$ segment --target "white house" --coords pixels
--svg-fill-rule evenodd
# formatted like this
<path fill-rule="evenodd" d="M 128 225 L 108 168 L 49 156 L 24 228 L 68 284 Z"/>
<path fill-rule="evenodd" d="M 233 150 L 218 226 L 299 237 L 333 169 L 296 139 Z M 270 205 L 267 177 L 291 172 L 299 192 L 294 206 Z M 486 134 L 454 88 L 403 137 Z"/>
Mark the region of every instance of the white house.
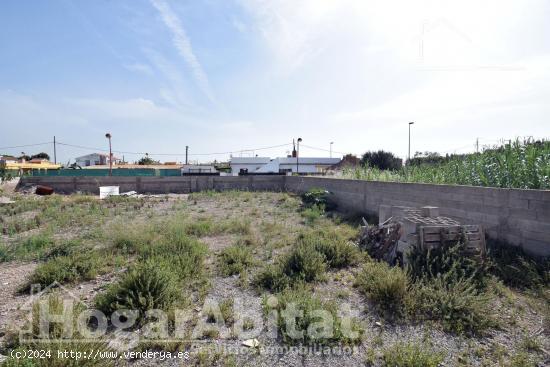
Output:
<path fill-rule="evenodd" d="M 247 170 L 248 173 L 297 173 L 323 173 L 329 167 L 340 162 L 340 158 L 308 157 L 281 157 L 272 159 L 268 157 L 232 157 L 230 163 L 232 174 L 237 174 L 243 170 Z"/>
<path fill-rule="evenodd" d="M 214 166 L 212 165 L 200 165 L 184 164 L 181 170 L 182 174 L 186 174 L 207 173 L 211 174 L 216 173 L 218 172 Z"/>
<path fill-rule="evenodd" d="M 109 155 L 101 153 L 92 153 L 84 156 L 76 157 L 75 160 L 76 164 L 82 167 L 92 166 L 99 165 L 109 165 Z M 113 165 L 117 161 L 119 161 L 119 159 L 113 156 Z"/>

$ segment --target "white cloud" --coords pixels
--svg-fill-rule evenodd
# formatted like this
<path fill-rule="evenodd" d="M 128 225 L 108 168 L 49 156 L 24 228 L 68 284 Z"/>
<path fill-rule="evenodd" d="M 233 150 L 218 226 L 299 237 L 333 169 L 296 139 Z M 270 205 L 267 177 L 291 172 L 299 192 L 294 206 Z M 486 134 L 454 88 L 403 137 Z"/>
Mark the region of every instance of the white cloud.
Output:
<path fill-rule="evenodd" d="M 197 58 L 194 52 L 189 38 L 180 20 L 176 14 L 164 0 L 151 0 L 152 5 L 158 10 L 165 25 L 169 28 L 173 35 L 173 42 L 178 51 L 191 69 L 194 77 L 199 87 L 206 96 L 213 102 L 215 101 L 207 76 Z"/>
<path fill-rule="evenodd" d="M 287 121 L 315 147 L 333 139 L 346 144 L 344 149 L 358 153 L 375 147 L 391 150 L 401 155 L 406 154 L 407 122 L 414 119 L 417 149 L 443 151 L 475 142 L 476 137 L 490 137 L 494 139 L 526 135 L 545 136 L 545 118 L 550 112 L 546 102 L 550 97 L 550 45 L 543 35 L 550 32 L 543 15 L 550 5 L 542 0 L 529 0 L 524 2 L 489 0 L 483 2 L 468 0 L 458 2 L 449 0 L 432 1 L 314 0 L 293 1 L 279 0 L 240 0 L 255 22 L 254 26 L 266 46 L 264 50 L 273 62 L 263 72 L 272 74 L 268 82 L 279 87 L 281 91 L 292 91 L 287 99 L 277 96 L 277 111 L 269 122 Z"/>

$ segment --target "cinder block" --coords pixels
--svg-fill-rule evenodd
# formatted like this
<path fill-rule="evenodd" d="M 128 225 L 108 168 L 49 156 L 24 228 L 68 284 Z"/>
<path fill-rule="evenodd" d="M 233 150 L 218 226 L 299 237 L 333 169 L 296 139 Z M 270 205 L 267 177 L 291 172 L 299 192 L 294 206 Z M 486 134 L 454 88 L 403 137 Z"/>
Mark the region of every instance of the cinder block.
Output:
<path fill-rule="evenodd" d="M 434 218 L 439 216 L 439 207 L 431 206 L 425 206 L 421 208 L 422 216 L 425 217 Z"/>

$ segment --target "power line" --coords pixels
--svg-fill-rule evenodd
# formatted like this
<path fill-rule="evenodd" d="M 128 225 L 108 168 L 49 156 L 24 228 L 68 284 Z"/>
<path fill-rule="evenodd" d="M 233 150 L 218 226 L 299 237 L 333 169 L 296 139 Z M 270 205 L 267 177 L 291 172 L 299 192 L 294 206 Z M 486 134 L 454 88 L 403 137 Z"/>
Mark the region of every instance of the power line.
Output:
<path fill-rule="evenodd" d="M 216 155 L 229 154 L 262 150 L 277 148 L 292 145 L 289 143 L 283 144 L 265 147 L 256 148 L 250 149 L 243 149 L 232 151 L 222 152 L 200 153 L 191 153 L 187 155 L 191 156 L 199 156 Z M 185 153 L 155 153 L 143 152 L 123 151 L 113 150 L 113 153 L 143 155 L 147 154 L 150 156 L 174 156 L 185 155 Z M 78 145 L 59 142 L 57 144 L 71 147 L 93 151 L 109 151 L 105 149 Z"/>
<path fill-rule="evenodd" d="M 0 149 L 8 149 L 21 148 L 25 147 L 38 146 L 52 144 L 52 142 L 46 142 L 42 143 L 30 144 L 14 146 L 0 147 Z"/>
<path fill-rule="evenodd" d="M 301 146 L 312 149 L 321 151 L 330 152 L 331 152 L 331 150 L 329 149 L 320 148 L 306 145 L 302 144 L 299 145 Z M 348 153 L 346 153 L 332 150 L 332 154 L 333 153 L 343 154 L 344 155 Z"/>

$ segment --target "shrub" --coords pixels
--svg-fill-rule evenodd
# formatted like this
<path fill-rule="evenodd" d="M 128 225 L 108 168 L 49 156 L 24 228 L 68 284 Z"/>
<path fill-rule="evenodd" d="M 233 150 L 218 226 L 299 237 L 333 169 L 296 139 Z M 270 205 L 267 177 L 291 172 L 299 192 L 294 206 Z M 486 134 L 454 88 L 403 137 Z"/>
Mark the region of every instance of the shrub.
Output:
<path fill-rule="evenodd" d="M 267 265 L 257 276 L 255 281 L 256 285 L 275 291 L 280 291 L 291 285 L 296 285 L 305 282 L 311 282 L 322 279 L 326 269 L 326 265 L 324 256 L 318 252 L 311 246 L 299 245 L 289 253 L 278 258 L 275 264 Z"/>
<path fill-rule="evenodd" d="M 82 250 L 83 245 L 81 241 L 77 240 L 71 240 L 60 243 L 51 248 L 45 256 L 46 260 L 47 259 L 63 256 L 69 256 L 74 254 Z"/>
<path fill-rule="evenodd" d="M 299 245 L 290 252 L 290 253 L 286 255 L 282 264 L 282 272 L 291 278 L 298 280 L 302 280 L 306 282 L 310 282 L 318 280 L 323 276 L 326 270 L 326 265 L 324 256 L 315 250 L 312 246 L 306 245 Z"/>
<path fill-rule="evenodd" d="M 303 203 L 307 207 L 316 207 L 328 210 L 333 210 L 336 206 L 334 202 L 330 197 L 331 193 L 325 189 L 317 188 L 313 188 L 301 195 Z"/>
<path fill-rule="evenodd" d="M 432 279 L 419 282 L 411 286 L 411 301 L 409 308 L 410 314 L 421 320 L 434 320 L 440 322 L 444 330 L 458 333 L 479 334 L 490 327 L 496 326 L 496 320 L 491 316 L 492 312 L 489 296 L 476 288 L 476 285 L 471 280 L 463 279 L 450 283 L 441 276 Z"/>
<path fill-rule="evenodd" d="M 114 226 L 112 230 L 112 242 L 115 249 L 124 253 L 135 254 L 141 252 L 145 248 L 152 246 L 158 236 L 153 226 L 147 224 L 139 226 L 127 226 L 123 227 L 119 224 Z"/>
<path fill-rule="evenodd" d="M 477 286 L 483 287 L 485 283 L 486 265 L 483 260 L 473 258 L 466 253 L 465 248 L 464 241 L 457 241 L 459 242 L 444 244 L 439 247 L 431 249 L 424 249 L 419 246 L 414 246 L 408 254 L 407 272 L 413 280 L 429 279 L 441 276 L 448 282 L 455 282 L 461 279 L 472 279 Z"/>
<path fill-rule="evenodd" d="M 344 240 L 332 240 L 319 238 L 317 239 L 312 239 L 315 251 L 319 252 L 324 256 L 328 266 L 331 268 L 339 269 L 354 265 L 359 261 L 359 252 L 356 246 L 351 242 Z"/>
<path fill-rule="evenodd" d="M 254 282 L 257 286 L 274 291 L 281 291 L 288 287 L 291 283 L 291 279 L 288 275 L 284 274 L 281 268 L 281 264 L 268 264 L 256 277 Z"/>
<path fill-rule="evenodd" d="M 46 234 L 38 234 L 26 238 L 18 245 L 14 249 L 14 256 L 18 258 L 27 259 L 34 259 L 39 258 L 54 244 L 54 240 L 50 236 Z"/>
<path fill-rule="evenodd" d="M 325 209 L 323 206 L 315 205 L 310 207 L 309 207 L 302 210 L 301 215 L 305 219 L 305 223 L 309 225 L 313 224 L 320 218 L 324 215 Z"/>
<path fill-rule="evenodd" d="M 68 256 L 58 256 L 38 266 L 29 279 L 28 285 L 39 284 L 43 287 L 48 286 L 56 281 L 62 284 L 75 282 L 81 280 L 87 280 L 92 279 L 97 275 L 100 265 L 100 259 L 98 254 L 92 251 L 87 254 L 81 253 Z"/>
<path fill-rule="evenodd" d="M 198 237 L 203 237 L 214 233 L 215 226 L 211 219 L 200 219 L 199 220 L 192 222 L 186 224 L 186 234 L 191 235 Z"/>
<path fill-rule="evenodd" d="M 259 274 L 256 279 L 256 284 L 270 290 L 279 291 L 285 288 L 290 284 L 296 282 L 310 282 L 321 280 L 326 272 L 327 268 L 341 268 L 357 264 L 360 258 L 360 254 L 357 248 L 345 238 L 347 238 L 346 233 L 323 231 L 311 231 L 302 232 L 298 238 L 298 244 L 288 253 L 279 257 L 274 264 L 266 267 Z"/>
<path fill-rule="evenodd" d="M 96 299 L 97 308 L 109 316 L 113 312 L 120 309 L 125 309 L 139 311 L 139 317 L 143 317 L 144 313 L 149 310 L 158 309 L 167 311 L 173 306 L 176 301 L 180 299 L 181 293 L 178 288 L 178 282 L 176 276 L 169 265 L 161 258 L 153 258 L 149 260 L 138 264 L 131 268 L 119 282 L 109 287 L 105 293 L 99 295 Z"/>
<path fill-rule="evenodd" d="M 398 267 L 390 267 L 386 262 L 373 262 L 367 263 L 357 277 L 356 284 L 361 292 L 365 294 L 378 308 L 383 313 L 389 316 L 400 316 L 404 310 L 407 295 L 408 279 L 404 271 Z"/>
<path fill-rule="evenodd" d="M 393 367 L 438 367 L 444 358 L 443 354 L 432 351 L 430 347 L 411 343 L 398 343 L 383 351 L 383 356 L 384 366 Z"/>
<path fill-rule="evenodd" d="M 5 246 L 4 244 L 0 243 L 0 263 L 9 261 L 13 258 L 12 257 L 8 250 Z"/>
<path fill-rule="evenodd" d="M 402 167 L 402 159 L 398 158 L 394 154 L 390 152 L 386 152 L 381 150 L 374 152 L 370 151 L 363 154 L 361 161 L 362 164 L 370 167 L 374 167 L 383 170 L 400 170 Z"/>
<path fill-rule="evenodd" d="M 206 246 L 195 239 L 189 237 L 186 233 L 186 228 L 181 225 L 174 225 L 165 229 L 162 238 L 159 238 L 157 243 L 153 243 L 149 246 L 140 249 L 139 258 L 142 262 L 150 258 L 154 258 L 161 259 L 164 264 L 169 267 L 171 271 L 177 275 L 179 280 L 189 279 L 192 276 L 197 277 L 201 275 L 204 267 L 203 262 L 207 252 Z"/>
<path fill-rule="evenodd" d="M 542 287 L 550 283 L 550 258 L 544 259 L 536 258 L 524 252 L 522 248 L 498 241 L 489 240 L 488 245 L 489 249 L 488 254 L 490 261 L 490 272 L 497 276 L 507 285 L 518 288 L 534 289 Z"/>
<path fill-rule="evenodd" d="M 340 342 L 348 344 L 356 343 L 360 341 L 360 334 L 358 326 L 351 319 L 348 332 L 357 332 L 357 335 L 353 335 L 344 331 L 342 321 L 337 315 L 337 308 L 336 303 L 322 301 L 318 298 L 312 295 L 311 291 L 304 287 L 299 287 L 295 289 L 288 289 L 282 292 L 278 297 L 278 301 L 275 308 L 278 312 L 277 317 L 277 327 L 282 336 L 284 342 L 288 344 L 323 345 L 328 345 Z M 297 311 L 303 313 L 297 317 L 294 315 L 290 316 L 295 322 L 295 330 L 302 335 L 292 334 L 292 330 L 288 329 L 288 324 L 285 310 L 289 310 L 291 305 Z M 269 305 L 264 305 L 264 311 L 269 311 Z M 330 325 L 324 325 L 324 321 L 330 323 Z M 322 317 L 320 313 L 325 313 Z"/>
<path fill-rule="evenodd" d="M 249 267 L 253 265 L 254 261 L 249 249 L 245 247 L 236 245 L 228 247 L 223 250 L 220 255 L 220 265 L 222 273 L 226 276 L 234 275 L 235 274 L 239 274 Z"/>

